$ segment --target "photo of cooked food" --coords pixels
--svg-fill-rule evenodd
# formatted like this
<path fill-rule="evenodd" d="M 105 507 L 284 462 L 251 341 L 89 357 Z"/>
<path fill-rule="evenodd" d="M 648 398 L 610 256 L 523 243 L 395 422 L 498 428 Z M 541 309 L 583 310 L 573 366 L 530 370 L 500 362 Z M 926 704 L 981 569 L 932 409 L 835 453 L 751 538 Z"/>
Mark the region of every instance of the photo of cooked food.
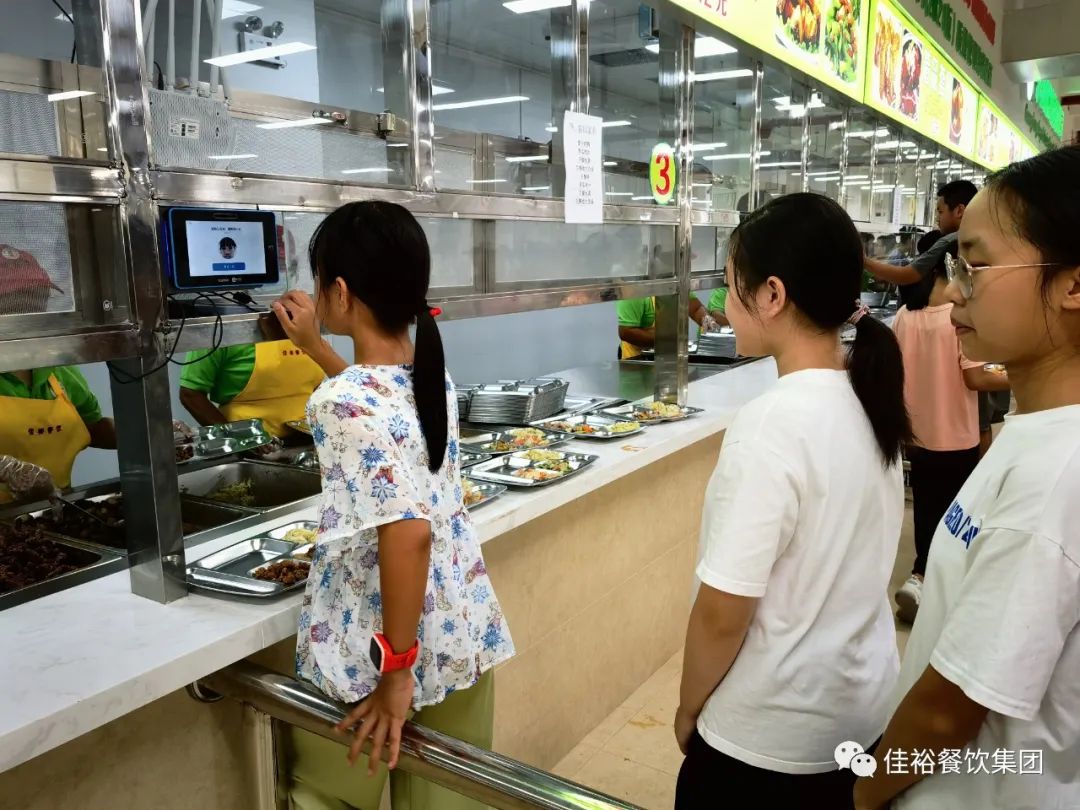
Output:
<path fill-rule="evenodd" d="M 828 15 L 825 26 L 825 51 L 834 75 L 846 82 L 853 82 L 857 77 L 858 61 L 861 57 L 859 51 L 859 27 L 861 16 L 861 0 L 834 0 Z"/>
<path fill-rule="evenodd" d="M 922 71 L 922 47 L 909 33 L 905 31 L 901 55 L 900 94 L 899 111 L 910 119 L 917 119 L 921 75 Z"/>
<path fill-rule="evenodd" d="M 900 68 L 900 49 L 902 30 L 895 18 L 880 12 L 876 22 L 873 62 L 877 80 L 876 89 L 878 100 L 894 109 L 898 107 L 898 92 Z"/>
<path fill-rule="evenodd" d="M 777 37 L 781 44 L 792 44 L 809 53 L 816 54 L 820 52 L 820 40 L 822 16 L 821 6 L 819 0 L 777 0 L 776 12 L 780 28 L 777 32 Z"/>
<path fill-rule="evenodd" d="M 964 113 L 964 97 L 963 88 L 959 81 L 954 77 L 952 81 L 951 104 L 950 127 L 949 133 L 950 141 L 954 144 L 959 144 L 963 133 Z"/>

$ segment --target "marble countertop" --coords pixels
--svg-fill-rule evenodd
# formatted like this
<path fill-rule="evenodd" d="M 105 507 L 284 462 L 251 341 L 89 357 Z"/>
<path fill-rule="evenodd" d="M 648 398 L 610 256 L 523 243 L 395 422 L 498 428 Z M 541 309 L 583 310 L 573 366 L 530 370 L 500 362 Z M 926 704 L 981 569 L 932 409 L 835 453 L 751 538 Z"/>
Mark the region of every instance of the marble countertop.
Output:
<path fill-rule="evenodd" d="M 166 606 L 132 595 L 126 571 L 0 612 L 0 644 L 6 651 L 0 666 L 0 771 L 5 771 L 296 633 L 300 594 L 267 603 L 242 602 L 195 593 Z M 491 541 L 524 524 L 725 429 L 740 406 L 766 389 L 776 378 L 775 363 L 764 359 L 690 384 L 687 403 L 707 410 L 693 419 L 651 427 L 640 434 L 609 442 L 574 440 L 567 447 L 601 457 L 589 469 L 563 483 L 533 491 L 512 491 L 472 514 L 482 543 Z M 187 549 L 191 560 L 251 534 L 251 528 Z M 266 521 L 264 529 L 315 516 L 315 507 L 310 506 Z"/>

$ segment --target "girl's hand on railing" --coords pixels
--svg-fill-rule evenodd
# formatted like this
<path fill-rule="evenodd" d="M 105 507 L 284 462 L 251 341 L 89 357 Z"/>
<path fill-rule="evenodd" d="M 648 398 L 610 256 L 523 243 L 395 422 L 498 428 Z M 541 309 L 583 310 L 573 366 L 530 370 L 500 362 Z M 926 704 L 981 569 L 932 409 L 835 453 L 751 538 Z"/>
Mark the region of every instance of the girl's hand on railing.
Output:
<path fill-rule="evenodd" d="M 414 681 L 412 669 L 404 669 L 382 675 L 374 692 L 354 708 L 336 728 L 339 732 L 346 733 L 351 729 L 355 729 L 355 737 L 348 754 L 349 765 L 354 765 L 362 752 L 364 742 L 370 738 L 372 745 L 369 755 L 368 776 L 375 776 L 384 746 L 389 748 L 387 762 L 389 769 L 394 769 L 398 763 L 402 728 L 408 717 L 413 695 Z"/>

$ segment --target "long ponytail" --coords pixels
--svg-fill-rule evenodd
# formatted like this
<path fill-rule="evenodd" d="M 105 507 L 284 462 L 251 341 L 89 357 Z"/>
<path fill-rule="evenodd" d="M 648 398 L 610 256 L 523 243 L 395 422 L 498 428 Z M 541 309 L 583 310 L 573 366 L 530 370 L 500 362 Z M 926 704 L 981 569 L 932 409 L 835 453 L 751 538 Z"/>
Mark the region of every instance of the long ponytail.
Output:
<path fill-rule="evenodd" d="M 912 429 L 904 398 L 904 369 L 901 351 L 893 331 L 869 315 L 859 318 L 856 324 L 856 337 L 849 353 L 848 371 L 852 387 L 868 418 L 887 468 L 898 462 L 903 447 L 912 440 Z"/>
<path fill-rule="evenodd" d="M 416 319 L 415 357 L 413 367 L 413 385 L 419 421 L 423 432 L 428 452 L 428 467 L 431 472 L 437 472 L 443 463 L 448 441 L 448 431 L 447 386 L 443 345 L 435 319 L 426 304 Z"/>
<path fill-rule="evenodd" d="M 899 346 L 891 330 L 870 317 L 851 318 L 858 302 L 863 270 L 863 251 L 860 237 L 848 214 L 835 202 L 821 195 L 798 193 L 774 199 L 747 216 L 733 232 L 729 245 L 736 276 L 733 292 L 748 309 L 754 309 L 752 293 L 773 276 L 782 281 L 790 301 L 808 321 L 821 330 L 837 330 L 852 319 L 856 324 L 856 341 L 850 352 L 848 368 L 852 387 L 867 416 L 887 468 L 897 463 L 903 446 L 912 438 L 911 424 L 904 402 L 904 371 Z"/>

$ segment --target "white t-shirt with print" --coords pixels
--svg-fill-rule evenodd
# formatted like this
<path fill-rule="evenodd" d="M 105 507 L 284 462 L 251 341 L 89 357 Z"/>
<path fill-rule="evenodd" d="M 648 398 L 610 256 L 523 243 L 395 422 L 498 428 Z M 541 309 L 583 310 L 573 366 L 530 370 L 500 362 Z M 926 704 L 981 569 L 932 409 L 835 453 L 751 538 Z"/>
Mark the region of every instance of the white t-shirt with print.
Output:
<path fill-rule="evenodd" d="M 701 538 L 702 557 L 696 572 L 702 583 L 719 590 L 760 600 L 738 657 L 698 717 L 698 731 L 713 748 L 756 767 L 797 775 L 836 770 L 835 747 L 850 739 L 869 747 L 883 731 L 899 665 L 893 619 L 886 591 L 893 567 L 903 515 L 904 493 L 900 463 L 885 467 L 867 417 L 845 372 L 819 369 L 786 374 L 772 390 L 742 407 L 727 432 L 720 458 L 707 490 Z"/>
<path fill-rule="evenodd" d="M 489 580 L 476 532 L 463 502 L 459 454 L 457 405 L 452 383 L 447 375 L 448 446 L 440 469 L 430 472 L 426 444 L 419 424 L 410 366 L 353 366 L 323 382 L 312 395 L 306 409 L 321 469 L 320 527 L 300 615 L 296 662 L 298 675 L 336 699 L 352 703 L 372 693 L 379 679 L 368 654 L 371 636 L 383 628 L 377 527 L 402 520 L 426 520 L 431 528 L 429 579 L 418 629 L 420 652 L 415 668 L 414 709 L 438 703 L 455 690 L 469 687 L 487 670 L 515 654 L 508 627 Z"/>
<path fill-rule="evenodd" d="M 1060 810 L 1080 808 L 1080 472 L 1080 405 L 1008 417 L 1001 433 L 960 491 L 934 535 L 918 616 L 906 650 L 895 700 L 896 705 L 930 665 L 990 712 L 974 741 L 951 759 L 961 764 L 929 777 L 902 794 L 894 806 L 908 810 L 949 810 L 953 808 L 1020 810 Z M 1019 774 L 1022 751 L 1039 751 L 1041 774 Z M 1027 754 L 1027 771 L 1035 769 L 1035 755 Z"/>

